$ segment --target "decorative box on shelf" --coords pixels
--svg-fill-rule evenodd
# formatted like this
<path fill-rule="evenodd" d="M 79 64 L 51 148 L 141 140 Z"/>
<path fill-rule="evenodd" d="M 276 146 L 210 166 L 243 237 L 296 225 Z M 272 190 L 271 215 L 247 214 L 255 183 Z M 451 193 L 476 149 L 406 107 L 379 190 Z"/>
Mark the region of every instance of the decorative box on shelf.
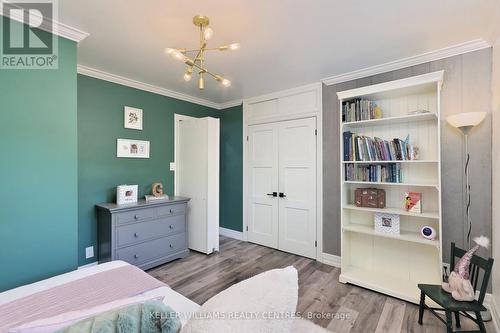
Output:
<path fill-rule="evenodd" d="M 357 207 L 378 208 L 385 208 L 385 192 L 383 189 L 371 188 L 357 188 L 355 191 L 355 204 Z"/>

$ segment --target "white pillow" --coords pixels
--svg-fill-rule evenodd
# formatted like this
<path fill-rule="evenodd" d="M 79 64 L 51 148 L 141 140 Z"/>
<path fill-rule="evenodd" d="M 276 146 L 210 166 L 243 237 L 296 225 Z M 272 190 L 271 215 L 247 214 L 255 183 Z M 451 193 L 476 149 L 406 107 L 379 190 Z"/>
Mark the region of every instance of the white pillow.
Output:
<path fill-rule="evenodd" d="M 131 297 L 121 299 L 82 310 L 68 312 L 51 317 L 40 319 L 9 329 L 7 333 L 51 333 L 80 321 L 110 310 L 123 308 L 133 304 L 142 303 L 151 300 L 158 300 L 163 301 L 164 296 L 152 295 L 142 295 Z"/>
<path fill-rule="evenodd" d="M 297 271 L 294 267 L 290 266 L 286 268 L 270 270 L 238 283 L 221 292 L 210 299 L 200 308 L 186 324 L 180 332 L 185 333 L 230 332 L 246 333 L 265 332 L 290 332 L 295 314 L 298 298 L 298 276 Z"/>

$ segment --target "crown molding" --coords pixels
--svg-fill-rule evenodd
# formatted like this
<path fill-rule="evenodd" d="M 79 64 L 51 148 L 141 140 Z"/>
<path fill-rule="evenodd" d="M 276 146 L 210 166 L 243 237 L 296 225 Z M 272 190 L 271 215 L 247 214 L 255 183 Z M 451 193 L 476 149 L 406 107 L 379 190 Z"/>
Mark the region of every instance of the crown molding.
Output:
<path fill-rule="evenodd" d="M 338 75 L 325 78 L 320 81 L 327 85 L 331 85 L 339 83 L 362 78 L 383 73 L 438 60 L 454 56 L 479 50 L 491 47 L 491 44 L 483 39 L 474 40 L 433 51 L 410 57 L 401 59 L 394 61 L 353 71 Z"/>
<path fill-rule="evenodd" d="M 54 34 L 58 35 L 59 36 L 73 41 L 77 43 L 78 43 L 91 35 L 88 33 L 83 31 L 62 23 L 60 22 L 55 22 L 55 29 Z"/>
<path fill-rule="evenodd" d="M 50 20 L 38 27 L 42 30 L 49 32 L 53 34 L 73 41 L 77 43 L 81 42 L 83 39 L 87 38 L 90 34 L 83 31 L 60 22 L 55 20 Z M 24 23 L 23 17 L 19 15 L 7 15 L 3 13 L 3 6 L 0 9 L 0 15 L 4 16 L 21 23 Z M 41 16 L 35 13 L 34 16 Z"/>
<path fill-rule="evenodd" d="M 219 103 L 218 105 L 218 109 L 222 110 L 225 109 L 237 106 L 241 106 L 243 104 L 243 100 L 241 99 L 237 99 L 239 100 L 227 101 L 229 102 Z"/>
<path fill-rule="evenodd" d="M 163 88 L 153 85 L 128 78 L 89 67 L 78 64 L 77 68 L 77 72 L 83 75 L 92 77 L 110 82 L 134 88 L 169 97 L 205 106 L 219 110 L 222 109 L 221 104 L 212 102 L 207 100 L 188 95 Z"/>

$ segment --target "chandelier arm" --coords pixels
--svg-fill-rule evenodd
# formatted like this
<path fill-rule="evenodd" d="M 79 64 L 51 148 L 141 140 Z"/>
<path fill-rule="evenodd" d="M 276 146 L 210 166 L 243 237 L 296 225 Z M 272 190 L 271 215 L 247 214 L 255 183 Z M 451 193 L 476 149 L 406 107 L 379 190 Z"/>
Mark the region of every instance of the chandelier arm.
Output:
<path fill-rule="evenodd" d="M 215 48 L 205 48 L 202 50 L 207 51 L 220 51 L 219 47 Z M 187 53 L 198 52 L 202 49 L 193 49 L 189 50 L 186 50 L 182 53 Z"/>
<path fill-rule="evenodd" d="M 195 63 L 193 63 L 193 66 L 197 68 L 204 73 L 206 73 L 213 77 L 215 79 L 217 79 L 218 76 L 215 74 L 209 71 L 205 68 L 204 68 L 201 66 Z"/>

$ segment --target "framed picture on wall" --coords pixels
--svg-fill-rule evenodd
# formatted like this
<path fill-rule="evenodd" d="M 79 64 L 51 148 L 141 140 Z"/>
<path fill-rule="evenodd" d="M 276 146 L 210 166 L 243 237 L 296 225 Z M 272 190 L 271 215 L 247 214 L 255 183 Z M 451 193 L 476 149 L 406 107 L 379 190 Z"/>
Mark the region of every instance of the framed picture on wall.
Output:
<path fill-rule="evenodd" d="M 142 130 L 143 128 L 143 110 L 126 106 L 125 105 L 124 112 L 124 127 L 129 129 Z"/>
<path fill-rule="evenodd" d="M 150 158 L 150 142 L 148 141 L 133 140 L 127 139 L 117 139 L 117 158 Z"/>

